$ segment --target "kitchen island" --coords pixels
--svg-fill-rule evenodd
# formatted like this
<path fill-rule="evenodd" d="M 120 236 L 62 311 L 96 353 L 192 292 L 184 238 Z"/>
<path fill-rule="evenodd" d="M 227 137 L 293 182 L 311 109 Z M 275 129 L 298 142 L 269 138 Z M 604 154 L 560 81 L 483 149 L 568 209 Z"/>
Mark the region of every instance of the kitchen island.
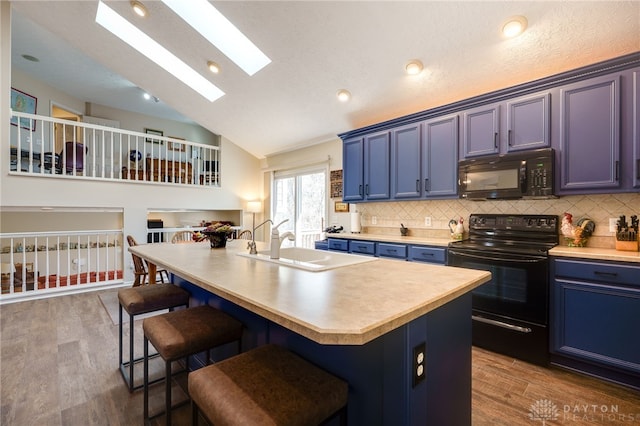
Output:
<path fill-rule="evenodd" d="M 490 272 L 383 259 L 321 272 L 312 272 L 238 256 L 238 252 L 246 250 L 246 241 L 228 241 L 226 249 L 210 249 L 208 244 L 151 244 L 132 247 L 130 251 L 145 259 L 150 265 L 150 270 L 161 267 L 171 271 L 173 282 L 189 290 L 192 295 L 191 307 L 205 302 L 232 314 L 246 325 L 242 350 L 268 343 L 282 345 L 349 382 L 349 425 L 398 425 L 453 424 L 471 424 L 471 290 L 489 280 Z M 418 352 L 424 353 L 424 374 L 419 377 L 415 374 Z"/>

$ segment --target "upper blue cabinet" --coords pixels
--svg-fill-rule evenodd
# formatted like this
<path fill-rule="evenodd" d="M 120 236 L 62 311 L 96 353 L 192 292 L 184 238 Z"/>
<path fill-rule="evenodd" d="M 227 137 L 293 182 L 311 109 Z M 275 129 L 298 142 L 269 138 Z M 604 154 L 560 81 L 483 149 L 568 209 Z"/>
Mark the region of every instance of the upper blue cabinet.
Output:
<path fill-rule="evenodd" d="M 391 177 L 392 199 L 443 198 L 457 195 L 457 172 L 458 120 L 458 114 L 399 127 L 391 132 Z"/>
<path fill-rule="evenodd" d="M 353 202 L 371 200 L 381 200 L 388 199 L 390 195 L 390 133 L 387 131 L 345 140 L 343 146 L 343 200 Z"/>
<path fill-rule="evenodd" d="M 341 134 L 344 143 L 343 156 L 344 201 L 412 200 L 457 197 L 457 174 L 458 160 L 475 157 L 552 147 L 555 151 L 555 195 L 627 192 L 638 192 L 640 187 L 640 51 L 625 56 L 464 100 Z"/>
<path fill-rule="evenodd" d="M 491 104 L 471 109 L 464 112 L 464 123 L 463 152 L 465 158 L 523 150 L 549 147 L 551 143 L 550 135 L 551 107 L 551 93 L 544 92 L 538 94 L 530 95 L 503 102 Z"/>
<path fill-rule="evenodd" d="M 603 188 L 617 188 L 621 186 L 620 171 L 620 93 L 621 75 L 617 73 L 591 79 L 562 87 L 560 91 L 559 146 L 560 190 L 597 190 Z"/>

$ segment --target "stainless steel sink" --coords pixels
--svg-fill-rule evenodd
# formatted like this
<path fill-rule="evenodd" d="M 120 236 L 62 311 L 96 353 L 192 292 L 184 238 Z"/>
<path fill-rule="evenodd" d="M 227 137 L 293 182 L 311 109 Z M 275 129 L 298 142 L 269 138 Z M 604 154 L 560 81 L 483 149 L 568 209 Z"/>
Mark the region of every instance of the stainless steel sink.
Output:
<path fill-rule="evenodd" d="M 245 257 L 276 264 L 315 272 L 329 270 L 341 267 L 379 260 L 374 257 L 332 252 L 320 250 L 293 247 L 280 249 L 280 259 L 271 259 L 269 250 L 259 251 L 255 256 L 248 253 L 238 253 L 239 256 Z"/>

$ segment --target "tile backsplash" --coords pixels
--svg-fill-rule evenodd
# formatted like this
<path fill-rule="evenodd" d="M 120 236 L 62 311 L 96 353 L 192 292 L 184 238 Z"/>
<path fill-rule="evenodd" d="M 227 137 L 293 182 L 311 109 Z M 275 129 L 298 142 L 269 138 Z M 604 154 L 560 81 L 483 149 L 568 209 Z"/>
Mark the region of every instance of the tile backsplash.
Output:
<path fill-rule="evenodd" d="M 582 217 L 588 217 L 596 223 L 594 234 L 589 240 L 587 247 L 615 248 L 613 233 L 609 232 L 609 218 L 617 218 L 621 215 L 640 215 L 640 193 L 627 193 L 623 194 L 608 194 L 568 196 L 544 200 L 508 200 L 472 201 L 459 199 L 441 200 L 387 202 L 357 204 L 361 214 L 362 232 L 381 234 L 400 234 L 400 223 L 411 230 L 408 235 L 422 237 L 449 237 L 448 223 L 452 219 L 464 218 L 465 229 L 469 230 L 466 224 L 471 213 L 528 214 L 541 214 L 562 216 L 565 211 L 573 215 L 574 223 Z M 425 226 L 425 217 L 431 218 L 431 226 Z M 561 244 L 565 241 L 561 238 Z"/>

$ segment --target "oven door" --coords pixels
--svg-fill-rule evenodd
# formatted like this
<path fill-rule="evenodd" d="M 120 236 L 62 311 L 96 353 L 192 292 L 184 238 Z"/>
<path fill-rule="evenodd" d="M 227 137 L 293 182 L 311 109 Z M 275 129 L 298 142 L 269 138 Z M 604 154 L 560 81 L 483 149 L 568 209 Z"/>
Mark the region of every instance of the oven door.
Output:
<path fill-rule="evenodd" d="M 475 289 L 472 294 L 472 303 L 474 311 L 479 311 L 547 326 L 548 320 L 548 257 L 544 255 L 527 255 L 511 253 L 449 248 L 448 254 L 448 265 L 489 271 L 493 274 L 491 281 Z"/>

